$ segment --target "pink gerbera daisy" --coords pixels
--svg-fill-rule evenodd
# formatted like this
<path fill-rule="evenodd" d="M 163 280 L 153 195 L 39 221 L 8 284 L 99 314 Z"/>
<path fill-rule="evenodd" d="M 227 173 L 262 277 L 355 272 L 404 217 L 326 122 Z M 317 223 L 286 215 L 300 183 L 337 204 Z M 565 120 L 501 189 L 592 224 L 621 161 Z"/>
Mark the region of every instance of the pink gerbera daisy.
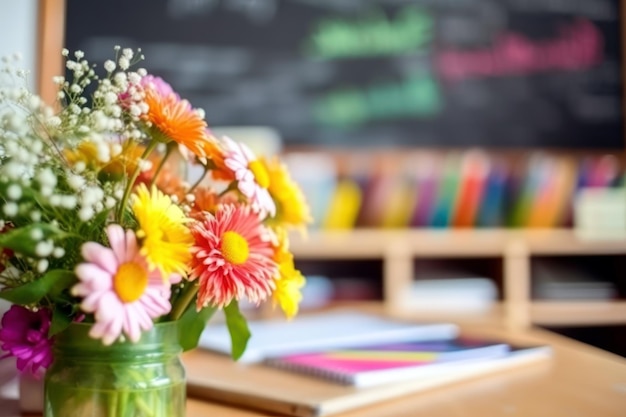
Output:
<path fill-rule="evenodd" d="M 268 213 L 274 217 L 276 210 L 276 206 L 268 190 L 270 183 L 270 176 L 264 164 L 256 158 L 253 152 L 244 143 L 238 143 L 227 137 L 222 138 L 226 149 L 224 160 L 226 167 L 234 172 L 235 177 L 239 191 L 245 196 L 250 199 L 251 203 L 263 211 Z"/>
<path fill-rule="evenodd" d="M 146 260 L 140 255 L 136 237 L 133 231 L 129 230 L 125 232 L 120 225 L 111 225 L 105 230 L 111 247 L 107 248 L 95 242 L 86 242 L 80 250 L 86 262 L 77 265 L 75 272 L 80 282 L 72 288 L 72 295 L 84 297 L 80 308 L 87 313 L 94 313 L 95 322 L 90 331 L 90 337 L 101 338 L 105 345 L 110 345 L 124 332 L 132 342 L 138 341 L 142 331 L 149 330 L 153 325 L 152 319 L 168 313 L 172 309 L 169 300 L 171 282 L 180 280 L 180 275 L 173 274 L 165 284 L 159 269 L 149 270 Z"/>
<path fill-rule="evenodd" d="M 214 215 L 207 213 L 204 219 L 193 224 L 191 230 L 195 240 L 195 245 L 192 249 L 192 270 L 189 278 L 192 280 L 199 279 L 199 290 L 197 300 L 197 309 L 210 305 L 221 307 L 228 305 L 232 299 L 240 299 L 244 297 L 257 304 L 266 299 L 274 287 L 274 278 L 277 272 L 277 266 L 272 257 L 271 233 L 261 222 L 258 216 L 248 206 L 236 205 L 221 205 Z"/>

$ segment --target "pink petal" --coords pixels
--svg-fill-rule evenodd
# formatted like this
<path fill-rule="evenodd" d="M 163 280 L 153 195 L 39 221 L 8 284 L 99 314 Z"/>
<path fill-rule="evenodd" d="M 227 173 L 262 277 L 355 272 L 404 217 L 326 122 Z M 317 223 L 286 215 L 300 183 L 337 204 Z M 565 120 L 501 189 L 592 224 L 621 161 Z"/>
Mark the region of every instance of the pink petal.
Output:
<path fill-rule="evenodd" d="M 80 305 L 81 308 L 84 312 L 93 313 L 97 311 L 99 307 L 100 301 L 102 297 L 102 292 L 94 292 L 87 295 L 82 301 Z"/>
<path fill-rule="evenodd" d="M 122 317 L 119 313 L 111 320 L 105 330 L 102 340 L 104 345 L 111 345 L 114 341 L 118 339 L 121 334 L 122 330 Z"/>
<path fill-rule="evenodd" d="M 109 324 L 109 322 L 105 322 L 101 320 L 94 323 L 89 332 L 89 336 L 95 339 L 100 339 L 104 335 L 106 328 Z"/>
<path fill-rule="evenodd" d="M 246 166 L 244 165 L 232 158 L 226 158 L 224 161 L 225 166 L 233 171 L 236 171 L 241 169 L 242 168 Z"/>
<path fill-rule="evenodd" d="M 169 280 L 170 284 L 177 284 L 181 282 L 182 281 L 182 277 L 180 274 L 174 273 L 170 275 Z"/>
<path fill-rule="evenodd" d="M 83 244 L 81 250 L 82 255 L 86 260 L 99 266 L 104 270 L 108 272 L 112 275 L 115 273 L 119 265 L 115 256 L 112 250 L 94 242 L 88 242 Z"/>
<path fill-rule="evenodd" d="M 251 198 L 254 194 L 255 190 L 257 186 L 254 182 L 243 182 L 239 181 L 238 186 L 239 190 L 247 197 Z"/>
<path fill-rule="evenodd" d="M 146 330 L 152 327 L 152 320 L 148 313 L 144 307 L 141 299 L 132 304 L 134 318 L 137 323 L 141 329 Z"/>
<path fill-rule="evenodd" d="M 107 321 L 111 320 L 115 317 L 119 316 L 122 312 L 123 306 L 116 294 L 112 292 L 105 292 L 101 297 L 99 302 L 96 313 L 96 321 L 102 320 Z"/>
<path fill-rule="evenodd" d="M 168 313 L 171 309 L 171 305 L 168 298 L 163 297 L 163 294 L 156 288 L 152 288 L 148 287 L 141 299 L 142 304 L 147 313 L 152 317 L 155 318 Z"/>
<path fill-rule="evenodd" d="M 129 338 L 133 342 L 137 342 L 141 335 L 141 330 L 139 326 L 139 322 L 135 316 L 136 312 L 133 304 L 124 306 L 126 310 L 123 316 L 123 329 L 125 333 Z"/>
<path fill-rule="evenodd" d="M 258 200 L 262 208 L 269 212 L 272 217 L 276 214 L 276 208 L 274 200 L 271 197 L 267 189 L 260 189 L 258 193 Z"/>
<path fill-rule="evenodd" d="M 77 276 L 82 282 L 84 284 L 95 290 L 100 289 L 104 290 L 105 289 L 111 288 L 112 282 L 112 274 L 97 265 L 88 263 L 81 263 L 74 269 Z"/>
<path fill-rule="evenodd" d="M 106 232 L 109 242 L 109 244 L 117 259 L 118 264 L 124 263 L 126 260 L 126 243 L 124 229 L 120 225 L 116 224 L 111 224 L 106 228 Z"/>
<path fill-rule="evenodd" d="M 136 257 L 139 250 L 135 233 L 131 230 L 126 230 L 126 257 L 125 262 L 128 262 L 132 260 Z"/>

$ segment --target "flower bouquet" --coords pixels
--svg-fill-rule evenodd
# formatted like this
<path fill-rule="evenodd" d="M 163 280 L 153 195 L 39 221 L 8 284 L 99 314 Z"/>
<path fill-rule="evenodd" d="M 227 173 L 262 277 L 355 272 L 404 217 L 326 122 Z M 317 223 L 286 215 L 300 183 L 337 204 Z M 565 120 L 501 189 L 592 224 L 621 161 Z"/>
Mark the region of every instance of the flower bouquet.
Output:
<path fill-rule="evenodd" d="M 208 128 L 204 113 L 179 96 L 167 82 L 136 67 L 143 58 L 139 51 L 115 47 L 115 58 L 105 61 L 102 70 L 88 62 L 81 51 L 63 51 L 68 75 L 56 77 L 58 102 L 50 107 L 25 87 L 26 73 L 15 69 L 13 59 L 3 59 L 0 77 L 0 296 L 14 304 L 1 319 L 0 344 L 7 356 L 16 356 L 18 369 L 45 375 L 45 416 L 135 416 L 174 417 L 184 415 L 185 391 L 184 371 L 179 358 L 180 351 L 194 348 L 208 319 L 217 310 L 223 310 L 232 341 L 232 355 L 235 360 L 244 352 L 250 333 L 238 303 L 243 300 L 257 305 L 269 300 L 289 317 L 296 315 L 305 279 L 295 267 L 288 240 L 288 228 L 304 229 L 311 218 L 301 191 L 278 158 L 256 157 L 248 147 L 227 137 L 215 137 Z"/>

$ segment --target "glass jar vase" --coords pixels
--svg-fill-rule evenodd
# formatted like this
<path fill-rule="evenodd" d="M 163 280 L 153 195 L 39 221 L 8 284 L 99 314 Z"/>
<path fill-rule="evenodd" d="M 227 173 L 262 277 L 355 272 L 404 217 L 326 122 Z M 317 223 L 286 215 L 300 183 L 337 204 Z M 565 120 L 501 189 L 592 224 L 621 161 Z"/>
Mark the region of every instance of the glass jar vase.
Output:
<path fill-rule="evenodd" d="M 178 342 L 177 322 L 156 323 L 150 331 L 144 332 L 137 343 L 125 341 L 106 346 L 99 340 L 90 338 L 88 334 L 91 324 L 74 323 L 56 337 L 53 353 L 54 361 L 46 373 L 44 385 L 44 417 L 184 417 L 186 397 L 185 372 L 180 357 L 182 350 Z"/>

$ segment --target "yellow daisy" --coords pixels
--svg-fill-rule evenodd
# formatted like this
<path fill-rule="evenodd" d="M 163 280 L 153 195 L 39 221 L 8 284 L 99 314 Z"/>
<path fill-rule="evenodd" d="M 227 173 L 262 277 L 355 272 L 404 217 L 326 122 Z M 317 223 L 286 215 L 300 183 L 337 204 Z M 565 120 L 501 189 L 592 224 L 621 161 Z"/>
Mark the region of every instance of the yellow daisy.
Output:
<path fill-rule="evenodd" d="M 192 235 L 186 224 L 189 220 L 178 206 L 174 204 L 170 198 L 154 187 L 149 191 L 145 184 L 140 184 L 135 191 L 135 197 L 132 204 L 132 210 L 139 224 L 137 235 L 142 240 L 140 253 L 146 257 L 150 270 L 158 268 L 164 277 L 169 277 L 173 272 L 182 275 L 186 274 L 191 256 L 190 250 L 194 242 Z"/>
<path fill-rule="evenodd" d="M 302 295 L 301 290 L 306 282 L 305 278 L 300 271 L 295 268 L 293 255 L 289 252 L 287 234 L 284 228 L 280 228 L 275 231 L 278 238 L 278 245 L 275 249 L 274 259 L 278 265 L 278 274 L 275 280 L 275 284 L 276 288 L 272 294 L 272 298 L 274 306 L 279 305 L 285 314 L 287 318 L 292 318 L 298 313 L 299 305 L 302 299 Z"/>
<path fill-rule="evenodd" d="M 265 167 L 270 179 L 268 190 L 276 204 L 276 216 L 271 220 L 277 224 L 283 224 L 298 227 L 302 227 L 311 222 L 312 220 L 308 204 L 306 203 L 304 195 L 298 185 L 290 176 L 287 167 L 276 157 L 269 160 L 264 158 L 260 159 Z"/>
<path fill-rule="evenodd" d="M 121 152 L 113 157 L 107 162 L 103 163 L 98 160 L 98 148 L 96 144 L 88 140 L 84 140 L 78 144 L 75 148 L 64 150 L 64 155 L 68 162 L 72 166 L 76 166 L 79 162 L 84 164 L 88 169 L 92 170 L 99 171 L 99 177 L 102 181 L 111 180 L 118 180 L 124 176 L 130 176 L 135 169 L 145 148 L 142 145 L 130 140 L 123 142 Z M 112 152 L 114 143 L 108 143 L 111 152 Z"/>

